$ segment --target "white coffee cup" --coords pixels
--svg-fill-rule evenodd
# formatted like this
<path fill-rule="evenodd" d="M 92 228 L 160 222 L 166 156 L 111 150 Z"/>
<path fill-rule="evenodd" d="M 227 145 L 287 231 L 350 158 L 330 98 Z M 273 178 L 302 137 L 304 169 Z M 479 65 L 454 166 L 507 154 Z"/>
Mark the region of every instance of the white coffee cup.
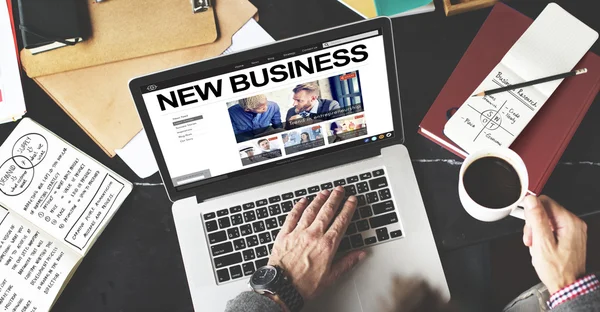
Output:
<path fill-rule="evenodd" d="M 473 217 L 479 220 L 488 222 L 497 221 L 510 215 L 524 220 L 524 212 L 522 202 L 528 192 L 529 180 L 527 169 L 523 161 L 517 153 L 507 148 L 498 148 L 488 149 L 486 148 L 470 154 L 464 161 L 460 169 L 459 180 L 459 198 L 465 210 Z M 521 185 L 521 189 L 519 199 L 507 207 L 499 208 L 490 208 L 482 206 L 473 200 L 468 194 L 464 185 L 464 175 L 467 168 L 475 161 L 484 157 L 497 157 L 502 159 L 509 163 L 516 171 L 519 177 Z"/>

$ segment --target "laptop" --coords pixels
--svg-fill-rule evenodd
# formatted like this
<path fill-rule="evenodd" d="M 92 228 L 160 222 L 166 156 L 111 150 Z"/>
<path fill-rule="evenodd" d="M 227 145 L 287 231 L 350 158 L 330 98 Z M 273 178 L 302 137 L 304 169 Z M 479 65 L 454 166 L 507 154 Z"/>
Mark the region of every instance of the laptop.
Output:
<path fill-rule="evenodd" d="M 305 35 L 234 54 L 211 59 L 136 78 L 130 81 L 130 89 L 157 161 L 168 196 L 174 203 L 172 209 L 193 304 L 197 311 L 223 311 L 228 300 L 248 289 L 248 278 L 256 269 L 266 265 L 275 239 L 289 212 L 300 198 L 314 199 L 319 191 L 340 185 L 345 188 L 347 196 L 356 195 L 358 206 L 338 251 L 340 255 L 357 248 L 365 248 L 369 255 L 355 270 L 345 276 L 318 299 L 307 304 L 306 311 L 371 311 L 383 308 L 380 299 L 390 295 L 393 274 L 424 277 L 449 300 L 449 291 L 408 152 L 405 146 L 391 22 L 388 18 L 377 18 Z"/>

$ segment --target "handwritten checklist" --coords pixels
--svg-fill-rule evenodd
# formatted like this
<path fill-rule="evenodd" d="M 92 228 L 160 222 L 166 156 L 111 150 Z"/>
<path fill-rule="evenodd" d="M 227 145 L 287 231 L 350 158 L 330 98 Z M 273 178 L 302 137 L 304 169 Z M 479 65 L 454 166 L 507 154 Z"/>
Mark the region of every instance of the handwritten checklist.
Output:
<path fill-rule="evenodd" d="M 88 156 L 84 154 L 32 120 L 24 118 L 0 147 L 0 311 L 23 311 L 28 312 L 49 310 L 73 270 L 85 255 L 131 190 L 131 184 Z"/>

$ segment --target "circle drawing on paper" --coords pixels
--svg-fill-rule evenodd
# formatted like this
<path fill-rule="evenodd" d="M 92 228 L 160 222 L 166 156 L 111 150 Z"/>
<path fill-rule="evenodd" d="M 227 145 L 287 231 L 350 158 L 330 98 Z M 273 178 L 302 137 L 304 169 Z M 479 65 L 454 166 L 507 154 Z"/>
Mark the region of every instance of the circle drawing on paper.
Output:
<path fill-rule="evenodd" d="M 22 161 L 16 164 L 23 169 L 30 169 L 38 165 L 46 156 L 48 152 L 48 143 L 45 137 L 39 134 L 35 133 L 29 133 L 19 138 L 15 143 L 13 147 L 12 154 L 13 158 L 19 156 L 27 158 L 31 162 L 31 167 L 25 166 Z"/>
<path fill-rule="evenodd" d="M 5 161 L 0 167 L 0 191 L 7 196 L 17 196 L 24 192 L 32 182 L 34 174 L 33 165 L 29 159 L 24 156 L 14 156 Z M 19 163 L 24 165 L 22 168 Z"/>
<path fill-rule="evenodd" d="M 482 124 L 485 128 L 490 130 L 494 130 L 498 129 L 501 125 L 502 121 L 502 119 L 500 115 L 497 111 L 489 109 L 481 113 L 480 118 L 480 120 Z"/>

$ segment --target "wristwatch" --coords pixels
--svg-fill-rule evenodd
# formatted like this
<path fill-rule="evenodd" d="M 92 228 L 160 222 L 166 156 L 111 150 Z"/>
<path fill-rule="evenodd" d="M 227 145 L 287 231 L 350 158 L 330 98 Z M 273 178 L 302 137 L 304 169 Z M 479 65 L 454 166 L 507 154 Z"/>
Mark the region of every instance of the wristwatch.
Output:
<path fill-rule="evenodd" d="M 277 295 L 285 304 L 290 311 L 291 312 L 299 312 L 302 308 L 304 304 L 304 300 L 284 273 L 283 269 L 277 266 L 266 265 L 256 270 L 251 277 L 249 283 L 249 287 L 254 291 L 260 294 L 266 294 Z"/>

